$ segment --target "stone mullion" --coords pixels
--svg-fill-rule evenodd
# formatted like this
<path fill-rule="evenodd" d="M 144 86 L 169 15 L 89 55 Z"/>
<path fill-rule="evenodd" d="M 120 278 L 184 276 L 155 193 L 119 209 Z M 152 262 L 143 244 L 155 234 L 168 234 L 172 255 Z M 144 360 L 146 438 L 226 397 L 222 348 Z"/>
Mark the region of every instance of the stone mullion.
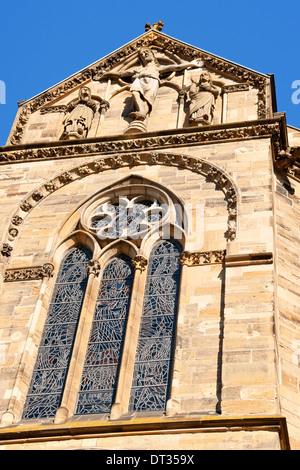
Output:
<path fill-rule="evenodd" d="M 94 316 L 95 307 L 98 295 L 100 284 L 100 264 L 96 261 L 92 260 L 88 265 L 88 270 L 89 276 L 83 304 L 82 307 L 71 359 L 69 367 L 61 404 L 56 414 L 54 423 L 59 424 L 65 422 L 70 416 L 74 415 L 76 407 L 77 399 L 78 394 L 89 341 L 90 332 Z"/>
<path fill-rule="evenodd" d="M 143 307 L 147 273 L 146 265 L 148 264 L 146 258 L 139 255 L 131 262 L 135 268 L 135 274 L 132 289 L 132 294 L 128 318 L 119 374 L 115 401 L 111 410 L 110 419 L 119 419 L 124 413 L 128 412 L 133 376 L 139 334 L 141 318 Z"/>

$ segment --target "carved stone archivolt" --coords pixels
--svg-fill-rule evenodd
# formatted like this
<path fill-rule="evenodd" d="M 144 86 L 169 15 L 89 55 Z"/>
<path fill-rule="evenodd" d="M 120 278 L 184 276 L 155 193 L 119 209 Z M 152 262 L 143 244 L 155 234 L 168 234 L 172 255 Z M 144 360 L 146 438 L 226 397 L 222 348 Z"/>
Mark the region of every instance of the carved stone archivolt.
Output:
<path fill-rule="evenodd" d="M 153 47 L 170 52 L 189 61 L 197 59 L 202 60 L 207 70 L 212 70 L 253 86 L 258 89 L 258 119 L 266 118 L 267 114 L 266 97 L 266 89 L 268 80 L 265 76 L 238 65 L 234 64 L 191 46 L 171 38 L 159 32 L 151 29 L 142 36 L 96 63 L 64 81 L 58 85 L 30 100 L 22 104 L 18 118 L 9 142 L 13 145 L 21 144 L 25 127 L 28 121 L 30 114 L 63 96 L 79 86 L 87 85 L 93 78 L 111 70 L 118 65 L 121 61 L 135 53 L 142 47 Z"/>
<path fill-rule="evenodd" d="M 210 264 L 221 264 L 225 261 L 226 250 L 221 250 L 217 251 L 195 252 L 184 251 L 180 254 L 179 260 L 182 265 L 190 266 L 200 266 Z"/>
<path fill-rule="evenodd" d="M 215 183 L 223 192 L 227 201 L 228 207 L 228 229 L 226 235 L 227 240 L 231 241 L 236 237 L 237 223 L 237 206 L 238 198 L 236 186 L 231 179 L 223 169 L 217 165 L 205 160 L 196 157 L 178 153 L 164 152 L 151 152 L 144 152 L 128 153 L 117 155 L 112 155 L 100 158 L 85 165 L 76 166 L 44 183 L 27 196 L 25 200 L 20 203 L 19 210 L 12 218 L 11 225 L 8 230 L 7 241 L 9 236 L 9 231 L 16 222 L 21 223 L 24 219 L 38 204 L 55 191 L 68 184 L 84 177 L 89 174 L 98 173 L 121 167 L 130 167 L 144 165 L 162 165 L 173 166 L 183 168 L 202 175 Z M 10 257 L 13 247 L 5 241 L 1 252 L 4 257 Z M 33 195 L 38 193 L 40 196 L 34 199 Z M 14 242 L 16 238 L 9 243 Z"/>
<path fill-rule="evenodd" d="M 10 282 L 30 280 L 39 280 L 45 278 L 49 278 L 53 276 L 54 270 L 54 266 L 50 263 L 46 263 L 42 266 L 39 266 L 26 268 L 22 268 L 8 269 L 5 271 L 4 278 L 4 282 Z"/>

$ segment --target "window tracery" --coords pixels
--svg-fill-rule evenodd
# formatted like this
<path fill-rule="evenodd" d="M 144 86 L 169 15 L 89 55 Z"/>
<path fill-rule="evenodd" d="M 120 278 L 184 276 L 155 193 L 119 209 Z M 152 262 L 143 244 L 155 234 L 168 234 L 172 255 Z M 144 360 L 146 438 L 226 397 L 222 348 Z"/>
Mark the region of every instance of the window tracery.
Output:
<path fill-rule="evenodd" d="M 96 229 L 98 238 L 113 238 L 128 237 L 133 238 L 141 235 L 152 226 L 161 220 L 163 216 L 166 212 L 166 208 L 163 207 L 156 198 L 151 198 L 143 195 L 139 195 L 131 198 L 125 197 L 120 197 L 116 200 L 111 201 L 100 204 L 91 217 L 90 227 Z"/>

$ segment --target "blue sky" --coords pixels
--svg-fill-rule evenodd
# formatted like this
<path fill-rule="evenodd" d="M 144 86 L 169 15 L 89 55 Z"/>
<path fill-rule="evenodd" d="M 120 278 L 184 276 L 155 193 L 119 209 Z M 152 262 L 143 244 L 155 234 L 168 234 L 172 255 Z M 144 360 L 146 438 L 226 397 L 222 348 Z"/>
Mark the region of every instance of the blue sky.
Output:
<path fill-rule="evenodd" d="M 144 33 L 145 22 L 153 23 L 163 19 L 165 24 L 163 32 L 175 38 L 260 72 L 274 74 L 277 92 L 278 111 L 286 112 L 288 124 L 300 128 L 300 104 L 293 104 L 292 95 L 296 90 L 291 87 L 294 81 L 300 81 L 299 36 L 300 4 L 299 0 L 253 0 L 249 2 L 234 0 L 223 1 L 215 0 L 203 2 L 191 0 L 189 2 L 156 0 L 126 2 L 122 0 L 106 1 L 87 0 L 83 2 L 74 0 L 43 2 L 34 0 L 22 1 L 2 1 L 0 7 L 0 41 L 0 80 L 5 83 L 6 93 L 5 104 L 0 104 L 0 145 L 5 145 L 17 111 L 17 102 L 29 99 L 94 62 Z"/>

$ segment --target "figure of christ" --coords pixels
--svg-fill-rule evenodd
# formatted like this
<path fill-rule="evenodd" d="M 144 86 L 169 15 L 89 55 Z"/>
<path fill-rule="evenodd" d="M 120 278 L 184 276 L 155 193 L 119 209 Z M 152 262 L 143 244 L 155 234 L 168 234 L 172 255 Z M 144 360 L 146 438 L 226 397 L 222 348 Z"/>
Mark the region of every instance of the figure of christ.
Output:
<path fill-rule="evenodd" d="M 164 65 L 160 65 L 154 55 L 153 51 L 149 48 L 144 47 L 138 50 L 138 56 L 141 64 L 137 69 L 117 72 L 112 71 L 106 72 L 99 77 L 100 78 L 95 77 L 94 80 L 101 80 L 105 78 L 123 78 L 130 77 L 132 82 L 131 84 L 130 91 L 133 97 L 135 106 L 135 111 L 130 114 L 130 119 L 143 121 L 150 115 L 160 84 L 160 76 L 163 74 L 174 72 L 196 67 L 198 68 L 203 66 L 203 62 L 199 59 L 194 60 L 190 62 L 185 62 L 181 64 Z"/>

